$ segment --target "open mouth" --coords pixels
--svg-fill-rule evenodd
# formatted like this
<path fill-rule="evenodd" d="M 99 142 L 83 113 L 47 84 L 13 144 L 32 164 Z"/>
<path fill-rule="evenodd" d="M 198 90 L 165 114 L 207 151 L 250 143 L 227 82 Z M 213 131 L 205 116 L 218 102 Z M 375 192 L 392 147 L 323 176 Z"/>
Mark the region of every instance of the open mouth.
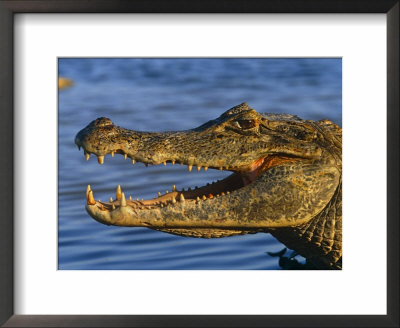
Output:
<path fill-rule="evenodd" d="M 213 169 L 234 172 L 224 179 L 198 187 L 178 190 L 174 184 L 171 191 L 167 191 L 163 194 L 159 193 L 157 198 L 143 200 L 133 199 L 130 195 L 128 199 L 118 184 L 116 189 L 115 198 L 111 197 L 108 202 L 96 201 L 89 185 L 86 192 L 87 205 L 96 205 L 102 210 L 112 211 L 121 206 L 128 206 L 134 209 L 147 209 L 162 208 L 184 202 L 201 202 L 220 197 L 224 197 L 256 181 L 259 175 L 270 168 L 281 164 L 285 162 L 292 162 L 298 160 L 294 157 L 292 157 L 282 154 L 274 154 L 266 157 L 262 157 L 246 167 L 232 168 L 227 166 L 213 167 L 208 167 L 200 164 L 196 165 L 170 160 L 165 161 L 159 164 L 167 165 L 167 163 L 185 165 L 187 166 L 189 172 L 196 171 Z M 130 157 L 132 163 L 141 162 L 147 166 L 157 164 Z M 121 150 L 110 153 L 113 158 L 115 153 L 122 154 L 127 159 L 128 155 Z M 104 164 L 104 155 L 97 157 L 99 164 Z M 86 160 L 89 160 L 90 154 L 84 149 Z"/>

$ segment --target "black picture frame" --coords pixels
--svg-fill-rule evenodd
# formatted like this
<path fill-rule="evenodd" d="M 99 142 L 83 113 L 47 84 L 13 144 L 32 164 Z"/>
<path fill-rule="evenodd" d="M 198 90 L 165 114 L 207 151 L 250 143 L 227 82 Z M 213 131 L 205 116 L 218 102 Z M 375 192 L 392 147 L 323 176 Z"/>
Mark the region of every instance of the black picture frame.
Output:
<path fill-rule="evenodd" d="M 1 0 L 0 5 L 0 146 L 2 152 L 0 159 L 0 206 L 2 214 L 0 220 L 0 323 L 5 327 L 149 327 L 157 326 L 192 327 L 204 326 L 239 327 L 390 327 L 399 327 L 399 162 L 399 16 L 400 0 L 273 0 L 269 1 L 253 0 L 206 0 L 196 1 L 174 0 L 94 0 L 90 1 L 68 0 L 29 0 L 25 1 L 13 0 Z M 276 315 L 227 316 L 223 315 L 204 316 L 172 315 L 118 315 L 14 315 L 13 278 L 13 210 L 14 206 L 13 169 L 13 135 L 18 132 L 13 129 L 13 40 L 14 16 L 18 13 L 385 13 L 387 18 L 387 243 L 387 315 L 292 315 L 288 316 Z"/>

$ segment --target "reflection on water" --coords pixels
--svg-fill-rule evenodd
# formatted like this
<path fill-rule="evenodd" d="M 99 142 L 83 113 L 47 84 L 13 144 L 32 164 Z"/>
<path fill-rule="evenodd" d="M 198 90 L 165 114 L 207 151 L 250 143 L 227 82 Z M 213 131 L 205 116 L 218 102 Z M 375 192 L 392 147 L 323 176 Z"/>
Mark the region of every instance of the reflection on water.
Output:
<path fill-rule="evenodd" d="M 192 128 L 217 117 L 225 110 L 245 101 L 259 112 L 290 113 L 306 119 L 318 119 L 327 118 L 341 125 L 341 59 L 59 59 L 59 75 L 74 80 L 74 86 L 59 92 L 59 163 L 59 269 L 279 269 L 277 258 L 269 256 L 266 252 L 276 252 L 285 247 L 269 235 L 262 233 L 217 239 L 184 238 L 144 228 L 127 228 L 102 225 L 89 217 L 84 208 L 86 186 L 90 184 L 97 199 L 107 199 L 114 194 L 117 185 L 121 184 L 124 192 L 134 198 L 146 198 L 155 197 L 158 191 L 164 192 L 174 184 L 179 188 L 200 185 L 223 178 L 230 173 L 213 170 L 187 173 L 187 168 L 174 165 L 146 167 L 140 163 L 133 165 L 118 154 L 114 159 L 106 155 L 104 165 L 99 165 L 93 156 L 87 163 L 81 150 L 79 153 L 74 143 L 75 134 L 95 118 L 103 116 L 108 117 L 117 125 L 137 130 L 156 131 L 179 130 Z"/>

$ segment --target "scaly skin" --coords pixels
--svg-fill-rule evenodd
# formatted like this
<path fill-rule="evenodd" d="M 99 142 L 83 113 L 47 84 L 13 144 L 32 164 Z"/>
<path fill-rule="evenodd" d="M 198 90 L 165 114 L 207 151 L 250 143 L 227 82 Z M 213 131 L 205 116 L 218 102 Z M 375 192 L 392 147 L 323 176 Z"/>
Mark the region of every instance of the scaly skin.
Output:
<path fill-rule="evenodd" d="M 180 235 L 199 237 L 220 237 L 238 234 L 261 232 L 269 232 L 286 245 L 305 257 L 319 268 L 341 268 L 342 243 L 341 230 L 341 128 L 326 119 L 318 122 L 303 120 L 293 115 L 259 114 L 245 103 L 229 109 L 218 118 L 192 130 L 155 133 L 133 131 L 116 126 L 108 118 L 98 118 L 77 134 L 74 142 L 83 149 L 88 160 L 90 154 L 96 154 L 101 165 L 105 155 L 119 153 L 132 160 L 154 165 L 168 162 L 186 164 L 190 171 L 195 165 L 198 170 L 210 168 L 233 171 L 232 175 L 222 181 L 193 190 L 173 191 L 151 200 L 137 201 L 127 200 L 118 185 L 115 201 L 95 202 L 92 190 L 88 186 L 86 211 L 96 220 L 107 225 L 146 227 Z"/>

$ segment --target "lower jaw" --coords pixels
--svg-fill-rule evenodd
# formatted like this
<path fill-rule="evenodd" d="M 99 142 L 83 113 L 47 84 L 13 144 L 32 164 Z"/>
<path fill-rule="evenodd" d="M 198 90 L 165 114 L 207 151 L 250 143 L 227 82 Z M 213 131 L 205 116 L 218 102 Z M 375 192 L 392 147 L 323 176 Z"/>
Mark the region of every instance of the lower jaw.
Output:
<path fill-rule="evenodd" d="M 147 205 L 149 206 L 162 203 L 167 203 L 173 201 L 174 199 L 179 201 L 180 199 L 191 200 L 198 200 L 223 196 L 231 193 L 232 192 L 245 186 L 241 174 L 233 173 L 224 179 L 201 187 L 197 187 L 193 189 L 189 188 L 187 190 L 183 190 L 179 191 L 175 189 L 169 192 L 154 199 L 149 200 L 145 200 L 139 201 L 143 205 Z"/>
<path fill-rule="evenodd" d="M 239 173 L 233 173 L 222 180 L 203 186 L 203 187 L 178 191 L 174 186 L 172 191 L 168 192 L 163 195 L 159 194 L 159 197 L 153 199 L 141 200 L 134 200 L 130 197 L 125 199 L 125 196 L 121 197 L 123 193 L 119 185 L 117 188 L 115 201 L 111 197 L 109 202 L 95 201 L 94 202 L 93 193 L 88 185 L 87 198 L 88 205 L 92 205 L 96 204 L 102 210 L 106 210 L 111 211 L 121 206 L 122 198 L 123 198 L 127 205 L 132 208 L 150 209 L 153 208 L 168 206 L 177 202 L 182 201 L 196 202 L 219 197 L 223 197 L 245 186 L 243 176 Z M 89 198 L 89 192 L 91 195 Z"/>

